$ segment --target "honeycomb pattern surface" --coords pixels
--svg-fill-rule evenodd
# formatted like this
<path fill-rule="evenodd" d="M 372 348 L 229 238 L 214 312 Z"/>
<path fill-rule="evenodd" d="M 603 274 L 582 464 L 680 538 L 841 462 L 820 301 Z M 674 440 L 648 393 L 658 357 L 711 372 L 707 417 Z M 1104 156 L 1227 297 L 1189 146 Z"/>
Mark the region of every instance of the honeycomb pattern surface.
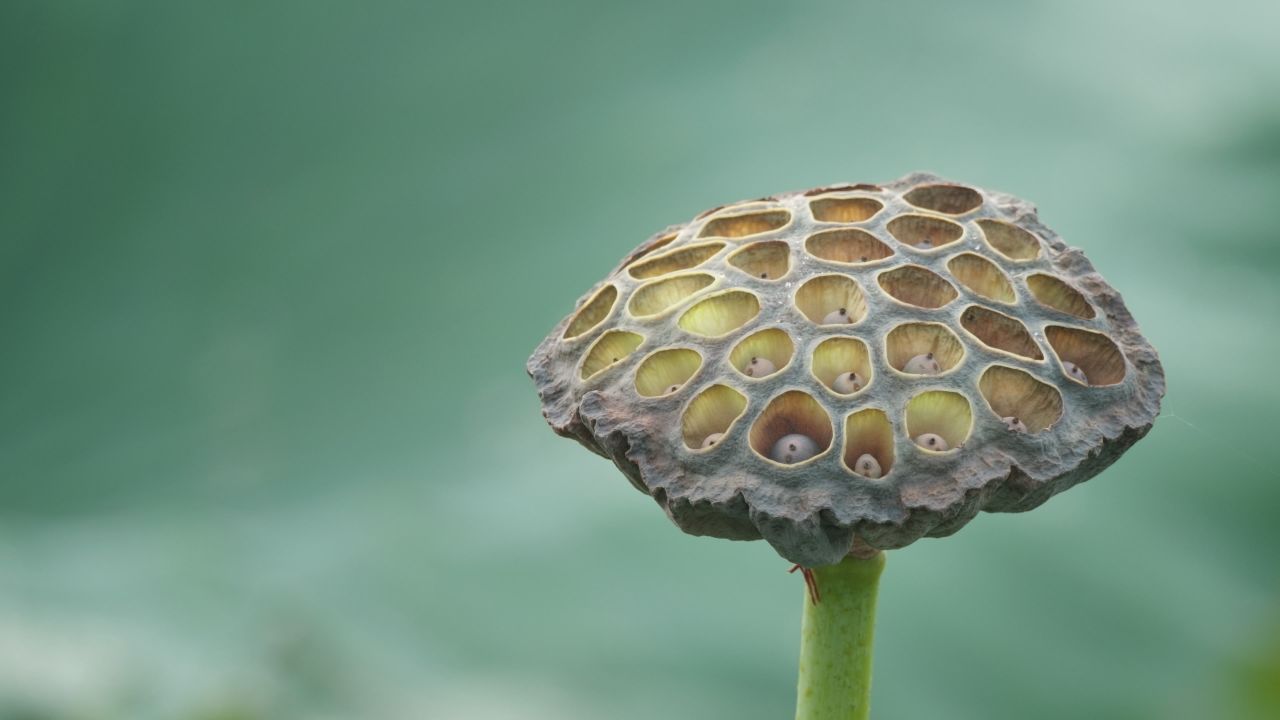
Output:
<path fill-rule="evenodd" d="M 654 498 L 679 527 L 692 534 L 743 540 L 765 538 L 785 559 L 810 566 L 838 563 L 856 539 L 882 549 L 902 547 L 922 537 L 951 535 L 981 511 L 1024 511 L 1103 470 L 1151 428 L 1164 390 L 1163 369 L 1117 292 L 1098 275 L 1087 259 L 1039 222 L 1034 206 L 1011 196 L 917 172 L 890 183 L 831 186 L 723 206 L 652 236 L 591 291 L 534 352 L 528 366 L 552 429 L 613 460 L 637 489 Z"/>

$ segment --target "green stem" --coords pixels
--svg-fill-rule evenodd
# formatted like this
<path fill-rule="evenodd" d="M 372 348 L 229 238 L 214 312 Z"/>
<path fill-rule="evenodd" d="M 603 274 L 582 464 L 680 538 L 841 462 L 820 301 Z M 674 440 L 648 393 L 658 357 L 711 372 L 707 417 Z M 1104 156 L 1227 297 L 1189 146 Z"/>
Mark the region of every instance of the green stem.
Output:
<path fill-rule="evenodd" d="M 868 558 L 848 556 L 839 564 L 812 569 L 820 595 L 819 603 L 813 604 L 806 587 L 803 615 L 796 720 L 865 720 L 869 714 L 873 634 L 878 583 L 885 561 L 884 552 L 877 552 Z"/>

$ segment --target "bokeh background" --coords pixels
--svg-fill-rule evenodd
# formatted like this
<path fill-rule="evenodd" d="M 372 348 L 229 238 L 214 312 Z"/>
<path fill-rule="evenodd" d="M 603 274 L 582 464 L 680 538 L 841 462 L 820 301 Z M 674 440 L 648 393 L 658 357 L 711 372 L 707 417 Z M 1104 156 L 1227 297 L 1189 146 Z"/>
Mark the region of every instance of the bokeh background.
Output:
<path fill-rule="evenodd" d="M 609 465 L 546 429 L 523 361 L 578 296 L 651 232 L 724 202 L 839 181 L 885 181 L 919 168 L 1026 197 L 1117 286 L 1163 357 L 1170 385 L 1163 416 L 1149 436 L 1104 475 L 1025 515 L 983 515 L 957 535 L 892 553 L 883 583 L 874 694 L 878 718 L 1280 718 L 1280 477 L 1275 460 L 1280 252 L 1280 4 L 1272 2 L 705 2 L 585 3 L 127 2 L 11 0 L 0 11 L 0 720 L 352 718 L 780 718 L 792 715 L 802 584 L 767 546 L 683 536 Z"/>

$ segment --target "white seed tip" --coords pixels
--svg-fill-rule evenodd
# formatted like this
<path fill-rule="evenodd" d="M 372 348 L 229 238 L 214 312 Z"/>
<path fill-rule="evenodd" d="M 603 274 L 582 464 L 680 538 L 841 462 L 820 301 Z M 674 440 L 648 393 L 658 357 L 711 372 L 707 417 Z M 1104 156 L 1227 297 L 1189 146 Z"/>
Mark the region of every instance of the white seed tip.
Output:
<path fill-rule="evenodd" d="M 849 314 L 846 308 L 842 307 L 827 314 L 823 319 L 822 324 L 826 325 L 831 324 L 848 324 L 852 322 L 852 318 Z"/>
<path fill-rule="evenodd" d="M 701 445 L 702 450 L 715 446 L 724 437 L 724 433 L 710 433 L 703 441 Z"/>
<path fill-rule="evenodd" d="M 859 456 L 854 466 L 854 471 L 858 474 L 870 479 L 879 479 L 882 475 L 882 469 L 878 461 L 870 453 L 865 453 Z"/>
<path fill-rule="evenodd" d="M 676 384 L 678 385 L 673 385 L 669 386 L 666 390 L 666 394 L 670 394 L 674 393 L 680 389 L 680 385 Z"/>
<path fill-rule="evenodd" d="M 1012 432 L 1024 434 L 1028 432 L 1027 428 L 1024 422 L 1015 416 L 1010 416 L 1008 417 L 1003 417 L 1002 420 L 1005 424 L 1008 430 Z"/>
<path fill-rule="evenodd" d="M 933 357 L 933 353 L 928 353 L 915 356 L 909 359 L 903 367 L 903 372 L 910 374 L 927 375 L 937 375 L 941 371 L 939 363 Z"/>
<path fill-rule="evenodd" d="M 1078 381 L 1088 386 L 1089 382 L 1087 376 L 1081 368 L 1075 364 L 1069 361 L 1063 361 L 1063 366 L 1069 376 Z"/>
<path fill-rule="evenodd" d="M 776 367 L 773 362 L 767 358 L 759 357 L 753 357 L 743 371 L 748 377 L 760 378 L 765 377 L 776 372 Z"/>
<path fill-rule="evenodd" d="M 775 461 L 786 464 L 791 464 L 804 461 L 816 455 L 819 450 L 817 443 L 811 438 L 804 434 L 794 433 L 779 438 L 775 443 L 770 453 L 770 458 Z"/>
<path fill-rule="evenodd" d="M 849 394 L 859 391 L 865 384 L 864 379 L 856 372 L 852 371 L 838 374 L 832 384 L 833 389 L 838 393 L 843 394 Z"/>
<path fill-rule="evenodd" d="M 932 433 L 924 433 L 914 438 L 914 442 L 923 449 L 941 452 L 946 451 L 950 449 L 948 443 L 939 435 Z"/>

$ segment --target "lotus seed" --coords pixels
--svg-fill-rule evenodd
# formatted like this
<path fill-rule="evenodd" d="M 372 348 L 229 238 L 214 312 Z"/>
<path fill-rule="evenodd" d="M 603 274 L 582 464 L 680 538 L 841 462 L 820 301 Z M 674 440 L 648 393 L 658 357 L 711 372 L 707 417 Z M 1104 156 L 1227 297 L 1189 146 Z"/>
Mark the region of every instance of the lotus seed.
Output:
<path fill-rule="evenodd" d="M 805 461 L 818 453 L 819 449 L 816 442 L 805 434 L 794 433 L 783 436 L 775 442 L 769 457 L 774 461 L 786 464 L 792 464 Z"/>
<path fill-rule="evenodd" d="M 929 450 L 941 452 L 949 449 L 948 443 L 939 435 L 932 433 L 925 433 L 915 437 L 914 442 L 920 447 Z"/>
<path fill-rule="evenodd" d="M 1075 364 L 1069 361 L 1063 361 L 1063 366 L 1069 376 L 1078 381 L 1086 385 L 1089 385 L 1089 380 L 1083 370 Z"/>
<path fill-rule="evenodd" d="M 1003 417 L 1002 420 L 1005 424 L 1008 430 L 1012 432 L 1024 434 L 1028 432 L 1027 428 L 1023 421 L 1015 416 L 1010 416 L 1008 417 Z"/>
<path fill-rule="evenodd" d="M 935 375 L 940 373 L 941 369 L 932 352 L 912 357 L 903 367 L 903 371 L 909 374 L 928 375 Z"/>
<path fill-rule="evenodd" d="M 931 249 L 933 246 L 931 240 L 926 238 L 919 243 L 918 247 L 922 249 Z"/>
<path fill-rule="evenodd" d="M 857 460 L 855 464 L 855 473 L 871 479 L 879 479 L 882 475 L 882 469 L 878 461 L 870 453 L 863 453 Z"/>
<path fill-rule="evenodd" d="M 839 374 L 835 379 L 832 384 L 833 389 L 838 393 L 843 394 L 850 394 L 862 389 L 865 383 L 863 378 L 856 372 L 851 371 Z"/>
<path fill-rule="evenodd" d="M 768 376 L 776 371 L 776 366 L 769 359 L 760 357 L 752 357 L 746 368 L 742 371 L 749 377 L 753 377 L 758 378 Z"/>
<path fill-rule="evenodd" d="M 847 324 L 853 322 L 846 308 L 842 307 L 827 314 L 823 319 L 822 324 Z"/>
<path fill-rule="evenodd" d="M 724 437 L 724 433 L 718 433 L 710 433 L 703 441 L 701 445 L 702 450 L 715 446 Z"/>

